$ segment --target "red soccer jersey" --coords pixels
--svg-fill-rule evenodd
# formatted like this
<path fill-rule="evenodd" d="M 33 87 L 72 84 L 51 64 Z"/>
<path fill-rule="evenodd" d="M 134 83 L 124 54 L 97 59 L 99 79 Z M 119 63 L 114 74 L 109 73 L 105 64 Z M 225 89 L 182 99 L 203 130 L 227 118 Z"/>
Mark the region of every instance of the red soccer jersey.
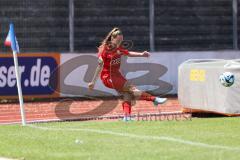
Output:
<path fill-rule="evenodd" d="M 108 72 L 110 74 L 119 73 L 119 71 L 121 63 L 121 56 L 124 55 L 128 55 L 129 53 L 129 51 L 125 49 L 124 49 L 121 47 L 111 50 L 107 50 L 107 49 L 105 46 L 104 49 L 102 51 L 98 53 L 98 57 L 101 58 L 102 58 L 103 62 L 104 63 L 102 72 Z"/>
<path fill-rule="evenodd" d="M 121 47 L 111 50 L 107 50 L 107 49 L 106 45 L 103 50 L 100 50 L 99 54 L 98 52 L 98 57 L 102 59 L 104 64 L 103 67 L 103 69 L 100 76 L 103 83 L 106 87 L 112 88 L 117 90 L 120 91 L 124 88 L 124 86 L 127 81 L 122 75 L 119 70 L 120 69 L 121 61 L 121 56 L 124 55 L 128 55 L 129 53 L 129 51 Z"/>

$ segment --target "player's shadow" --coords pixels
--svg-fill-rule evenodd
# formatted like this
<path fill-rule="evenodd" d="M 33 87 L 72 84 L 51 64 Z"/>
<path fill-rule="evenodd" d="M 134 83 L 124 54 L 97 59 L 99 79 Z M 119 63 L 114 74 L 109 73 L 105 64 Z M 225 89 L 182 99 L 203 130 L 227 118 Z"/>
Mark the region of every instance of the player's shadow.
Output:
<path fill-rule="evenodd" d="M 228 117 L 228 116 L 220 114 L 214 113 L 210 113 L 198 112 L 194 112 L 196 113 L 192 113 L 192 117 L 195 118 L 193 117 L 198 118 L 221 118 Z"/>

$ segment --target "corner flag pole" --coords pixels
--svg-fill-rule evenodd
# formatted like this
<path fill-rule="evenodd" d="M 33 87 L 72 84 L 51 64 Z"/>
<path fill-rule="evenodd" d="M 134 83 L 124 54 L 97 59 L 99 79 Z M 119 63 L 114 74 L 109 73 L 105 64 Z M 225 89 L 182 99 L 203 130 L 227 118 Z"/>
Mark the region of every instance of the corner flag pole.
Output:
<path fill-rule="evenodd" d="M 13 51 L 13 55 L 14 61 L 15 71 L 17 83 L 18 94 L 20 106 L 21 116 L 22 121 L 22 125 L 25 126 L 26 124 L 25 112 L 24 108 L 23 99 L 22 93 L 21 82 L 21 77 L 19 76 L 18 65 L 18 61 L 16 53 L 16 51 Z"/>
<path fill-rule="evenodd" d="M 19 76 L 18 63 L 17 53 L 19 53 L 19 48 L 18 44 L 14 31 L 14 26 L 12 22 L 10 25 L 10 29 L 6 40 L 5 43 L 5 45 L 11 46 L 13 53 L 14 62 L 15 72 L 17 84 L 18 95 L 19 99 L 21 115 L 22 125 L 25 126 L 26 124 L 25 112 L 24 108 L 22 92 L 21 83 L 21 77 Z"/>

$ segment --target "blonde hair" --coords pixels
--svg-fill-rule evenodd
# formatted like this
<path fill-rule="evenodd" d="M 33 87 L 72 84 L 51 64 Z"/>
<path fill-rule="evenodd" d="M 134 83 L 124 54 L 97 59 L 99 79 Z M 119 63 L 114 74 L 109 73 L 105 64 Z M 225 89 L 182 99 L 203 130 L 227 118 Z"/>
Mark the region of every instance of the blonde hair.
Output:
<path fill-rule="evenodd" d="M 111 41 L 112 39 L 117 37 L 118 35 L 122 35 L 122 33 L 120 29 L 116 27 L 114 27 L 107 35 L 103 41 L 102 41 L 100 46 L 98 48 L 99 52 L 100 51 L 105 47 L 103 46 L 110 45 L 111 45 Z"/>

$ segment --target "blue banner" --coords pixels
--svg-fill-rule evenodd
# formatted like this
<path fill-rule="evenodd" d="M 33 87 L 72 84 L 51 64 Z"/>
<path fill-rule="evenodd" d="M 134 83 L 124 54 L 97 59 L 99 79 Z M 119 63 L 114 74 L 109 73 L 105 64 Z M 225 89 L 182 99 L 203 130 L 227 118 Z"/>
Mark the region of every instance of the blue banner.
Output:
<path fill-rule="evenodd" d="M 59 61 L 56 57 L 52 56 L 19 56 L 18 59 L 19 64 L 18 68 L 21 79 L 21 83 L 23 95 L 39 97 L 37 96 L 48 96 L 55 95 L 58 88 L 58 74 L 55 70 L 58 66 Z M 0 57 L 0 96 L 17 96 L 17 83 L 15 75 L 14 62 L 12 57 Z M 56 75 L 52 75 L 53 71 Z"/>

